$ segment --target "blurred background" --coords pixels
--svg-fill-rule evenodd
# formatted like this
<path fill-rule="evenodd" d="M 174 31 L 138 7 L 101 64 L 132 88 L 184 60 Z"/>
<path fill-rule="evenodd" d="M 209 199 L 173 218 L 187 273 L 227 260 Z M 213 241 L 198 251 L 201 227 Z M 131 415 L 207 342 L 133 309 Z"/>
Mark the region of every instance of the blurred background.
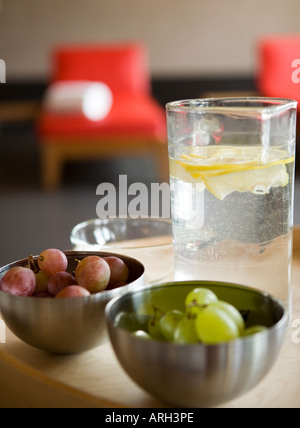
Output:
<path fill-rule="evenodd" d="M 116 183 L 120 174 L 128 174 L 128 182 L 142 182 L 148 185 L 159 180 L 153 160 L 146 156 L 137 159 L 131 155 L 106 159 L 87 159 L 66 162 L 59 186 L 55 192 L 46 191 L 41 184 L 41 174 L 40 151 L 37 139 L 36 124 L 52 71 L 52 52 L 59 46 L 73 44 L 123 43 L 133 41 L 142 42 L 148 50 L 151 91 L 156 102 L 163 108 L 166 102 L 178 99 L 210 96 L 247 95 L 260 94 L 257 86 L 258 54 L 258 44 L 261 38 L 275 34 L 300 34 L 300 4 L 298 0 L 267 0 L 221 1 L 213 0 L 155 0 L 149 1 L 129 0 L 0 0 L 0 58 L 6 62 L 6 83 L 0 85 L 0 234 L 1 238 L 0 265 L 4 264 L 32 253 L 36 254 L 48 247 L 71 248 L 69 237 L 72 228 L 79 222 L 96 217 L 96 205 L 99 199 L 95 191 L 100 182 Z M 295 202 L 295 222 L 300 224 L 299 197 L 296 189 Z"/>

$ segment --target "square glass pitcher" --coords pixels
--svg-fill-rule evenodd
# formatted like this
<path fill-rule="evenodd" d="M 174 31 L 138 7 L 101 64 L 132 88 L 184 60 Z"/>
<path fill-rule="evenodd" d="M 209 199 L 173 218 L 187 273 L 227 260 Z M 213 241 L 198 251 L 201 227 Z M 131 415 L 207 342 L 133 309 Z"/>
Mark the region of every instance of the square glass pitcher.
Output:
<path fill-rule="evenodd" d="M 297 102 L 292 99 L 250 98 L 198 99 L 172 102 L 166 105 L 168 129 L 171 197 L 175 269 L 175 280 L 209 280 L 239 283 L 266 291 L 283 302 L 287 309 L 291 311 L 291 276 L 293 221 L 296 123 Z"/>

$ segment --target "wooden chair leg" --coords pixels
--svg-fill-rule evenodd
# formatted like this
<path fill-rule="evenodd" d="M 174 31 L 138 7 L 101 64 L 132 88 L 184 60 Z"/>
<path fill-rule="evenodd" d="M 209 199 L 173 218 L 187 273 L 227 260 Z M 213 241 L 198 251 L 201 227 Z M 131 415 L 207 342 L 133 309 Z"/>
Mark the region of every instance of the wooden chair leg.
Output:
<path fill-rule="evenodd" d="M 62 177 L 64 162 L 67 160 L 88 159 L 102 158 L 110 154 L 121 153 L 116 149 L 112 149 L 111 151 L 103 150 L 103 144 L 98 146 L 98 148 L 94 145 L 89 146 L 85 144 L 81 144 L 77 143 L 73 145 L 65 145 L 61 143 L 50 144 L 52 143 L 48 141 L 41 144 L 41 159 L 40 163 L 42 182 L 43 188 L 46 190 L 55 191 L 60 185 Z M 169 182 L 169 171 L 168 148 L 167 144 L 150 141 L 144 145 L 144 151 L 141 152 L 141 146 L 138 147 L 140 153 L 151 153 L 156 163 L 158 178 L 159 182 Z M 124 151 L 124 144 L 121 145 Z"/>
<path fill-rule="evenodd" d="M 158 176 L 160 182 L 169 182 L 169 166 L 168 149 L 167 145 L 162 143 L 160 143 L 155 145 L 155 155 L 157 168 Z"/>
<path fill-rule="evenodd" d="M 43 145 L 41 149 L 41 162 L 40 162 L 42 182 L 43 188 L 48 191 L 52 191 L 56 190 L 59 186 L 61 181 L 62 176 L 63 164 L 63 159 L 60 152 L 59 148 L 54 145 Z"/>

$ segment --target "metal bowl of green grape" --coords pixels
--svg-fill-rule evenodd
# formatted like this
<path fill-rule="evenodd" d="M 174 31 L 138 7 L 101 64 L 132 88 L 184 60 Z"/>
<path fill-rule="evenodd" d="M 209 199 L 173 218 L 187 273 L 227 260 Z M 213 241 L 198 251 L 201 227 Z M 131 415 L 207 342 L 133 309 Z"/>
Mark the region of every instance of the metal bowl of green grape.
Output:
<path fill-rule="evenodd" d="M 105 313 L 111 343 L 120 364 L 134 382 L 165 404 L 180 407 L 209 407 L 219 405 L 246 393 L 259 383 L 268 373 L 277 359 L 285 337 L 288 320 L 287 314 L 281 302 L 268 294 L 246 286 L 221 282 L 203 281 L 190 281 L 153 285 L 132 291 L 114 299 L 107 305 Z"/>

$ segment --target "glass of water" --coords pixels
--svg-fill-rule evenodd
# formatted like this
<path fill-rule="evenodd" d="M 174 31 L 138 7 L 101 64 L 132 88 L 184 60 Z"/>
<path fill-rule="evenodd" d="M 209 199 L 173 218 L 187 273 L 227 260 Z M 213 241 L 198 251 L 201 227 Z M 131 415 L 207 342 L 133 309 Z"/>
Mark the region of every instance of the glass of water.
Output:
<path fill-rule="evenodd" d="M 294 100 L 266 98 L 189 99 L 170 103 L 166 107 L 167 111 L 173 232 L 175 267 L 175 280 L 216 280 L 243 284 L 263 290 L 278 298 L 291 310 L 291 278 L 294 183 L 296 118 L 297 104 Z"/>

